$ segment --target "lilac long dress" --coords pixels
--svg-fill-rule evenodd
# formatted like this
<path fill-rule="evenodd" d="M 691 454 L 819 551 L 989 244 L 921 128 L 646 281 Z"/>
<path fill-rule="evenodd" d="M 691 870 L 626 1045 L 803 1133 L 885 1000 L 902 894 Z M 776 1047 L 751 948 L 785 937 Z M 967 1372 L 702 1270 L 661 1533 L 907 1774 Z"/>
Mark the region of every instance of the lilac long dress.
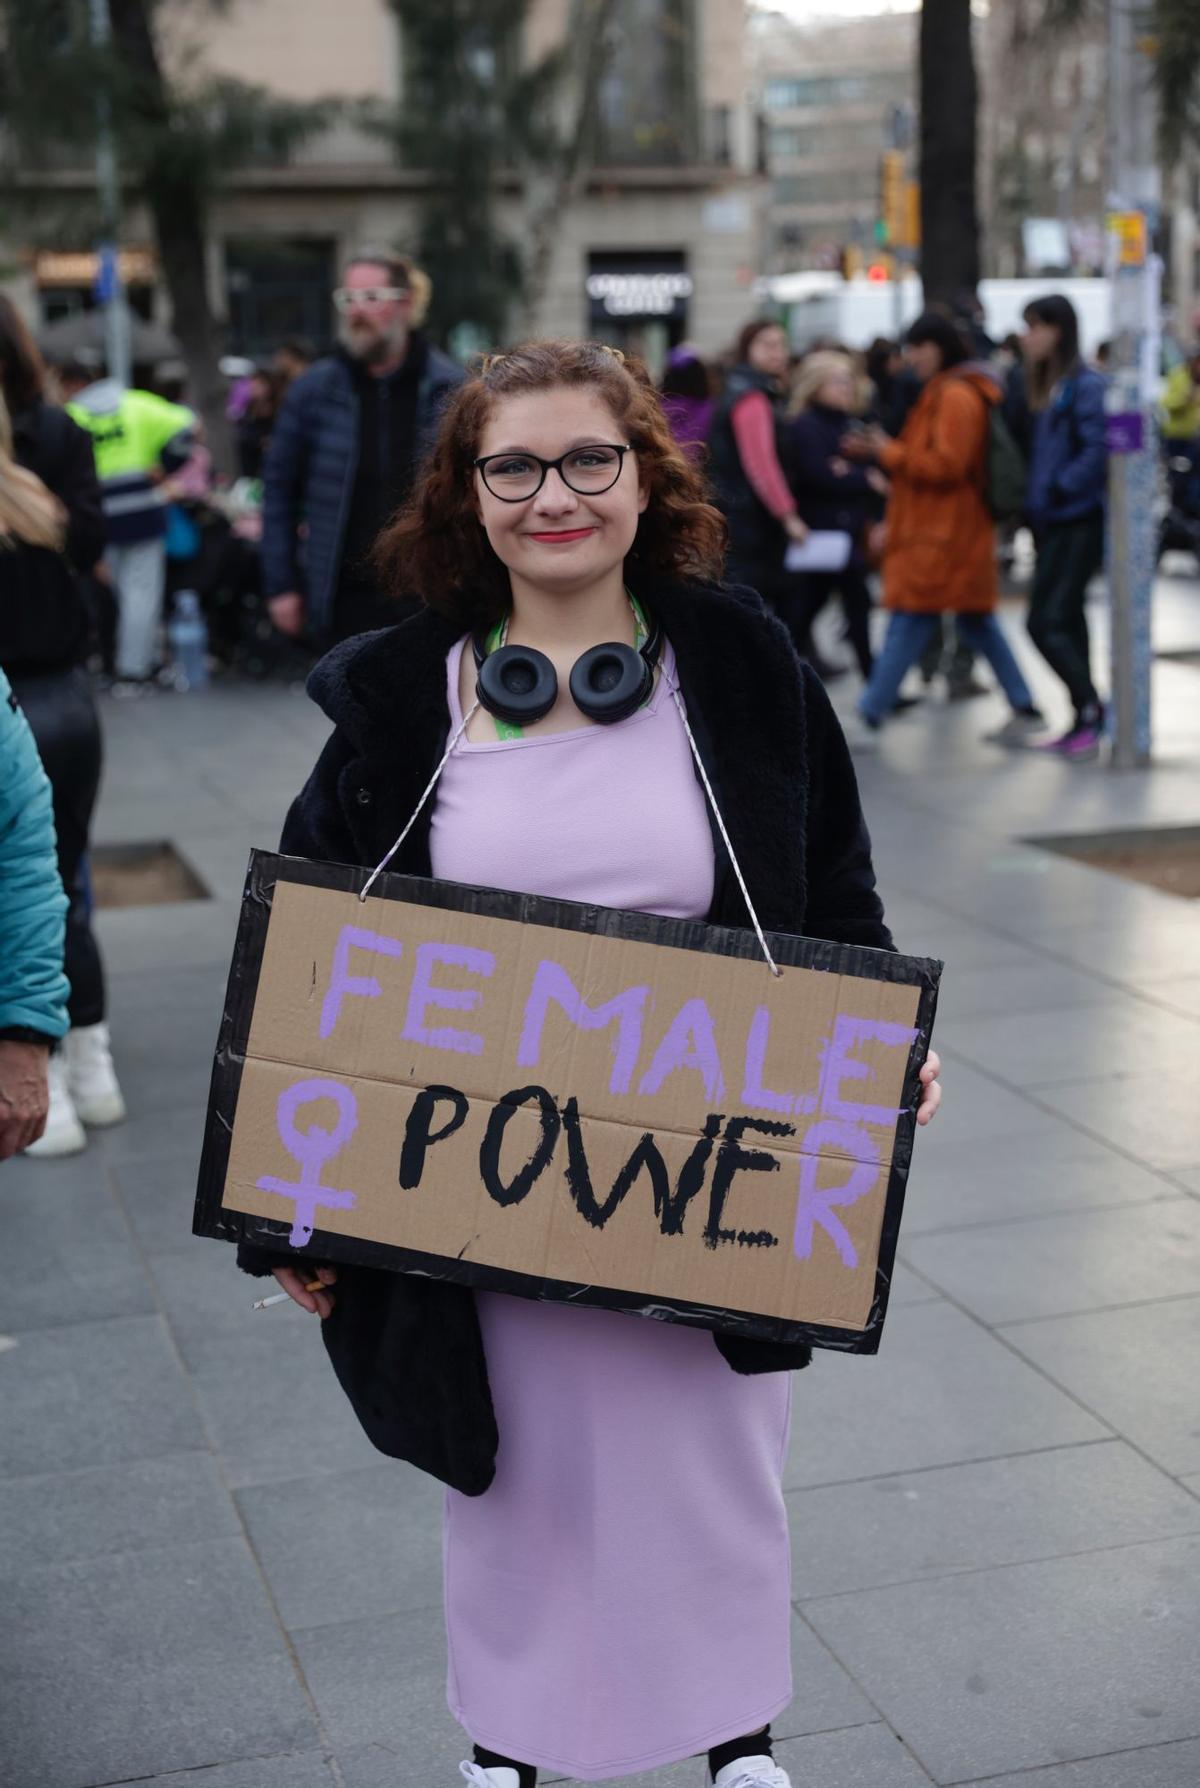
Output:
<path fill-rule="evenodd" d="M 445 1493 L 444 1542 L 449 1707 L 474 1741 L 506 1756 L 585 1781 L 606 1780 L 662 1765 L 762 1728 L 792 1696 L 789 1632 L 790 1552 L 782 1483 L 790 1403 L 789 1375 L 738 1376 L 706 1333 L 600 1310 L 546 1305 L 499 1293 L 480 1293 L 478 1303 L 500 1441 L 495 1483 L 478 1499 Z M 683 918 L 705 915 L 713 888 L 712 836 L 681 723 L 667 686 L 675 671 L 668 646 L 655 695 L 646 708 L 622 723 L 508 742 L 460 743 L 441 780 L 431 833 L 435 875 Z M 448 691 L 453 723 L 458 724 L 461 641 L 448 656 Z"/>

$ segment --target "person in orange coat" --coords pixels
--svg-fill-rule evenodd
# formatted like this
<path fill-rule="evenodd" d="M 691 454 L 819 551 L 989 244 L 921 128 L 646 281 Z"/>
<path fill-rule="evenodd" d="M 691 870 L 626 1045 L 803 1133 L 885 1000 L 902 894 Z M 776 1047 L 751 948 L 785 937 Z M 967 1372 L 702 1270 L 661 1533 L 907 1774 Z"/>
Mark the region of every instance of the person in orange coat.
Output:
<path fill-rule="evenodd" d="M 985 497 L 990 409 L 1002 400 L 1000 384 L 984 366 L 971 362 L 963 338 L 949 319 L 930 311 L 913 323 L 906 339 L 907 358 L 923 389 L 895 441 L 877 426 L 845 438 L 842 449 L 848 456 L 877 463 L 891 480 L 883 561 L 883 596 L 890 618 L 884 645 L 858 703 L 867 743 L 892 711 L 906 672 L 919 658 L 945 611 L 955 614 L 961 640 L 988 660 L 1013 710 L 1007 722 L 989 738 L 1001 743 L 1017 743 L 1045 723 L 994 612 L 998 594 L 994 523 Z"/>

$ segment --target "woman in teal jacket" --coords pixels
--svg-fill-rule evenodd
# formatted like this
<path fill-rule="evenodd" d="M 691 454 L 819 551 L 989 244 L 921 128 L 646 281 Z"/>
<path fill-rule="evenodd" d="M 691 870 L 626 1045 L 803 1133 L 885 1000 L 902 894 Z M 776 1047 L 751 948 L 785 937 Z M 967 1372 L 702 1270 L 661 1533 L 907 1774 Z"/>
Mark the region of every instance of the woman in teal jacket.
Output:
<path fill-rule="evenodd" d="M 8 1158 L 39 1138 L 44 1127 L 47 1107 L 47 1064 L 51 1046 L 66 1033 L 68 984 L 63 969 L 64 926 L 67 902 L 58 873 L 50 788 L 31 733 L 4 674 L 0 670 L 0 1161 Z"/>

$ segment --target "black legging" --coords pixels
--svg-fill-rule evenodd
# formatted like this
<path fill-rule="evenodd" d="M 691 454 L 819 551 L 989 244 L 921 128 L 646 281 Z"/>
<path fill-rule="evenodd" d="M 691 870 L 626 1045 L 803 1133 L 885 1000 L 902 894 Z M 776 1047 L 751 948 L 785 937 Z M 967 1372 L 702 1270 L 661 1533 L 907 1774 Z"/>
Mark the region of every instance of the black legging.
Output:
<path fill-rule="evenodd" d="M 65 941 L 65 969 L 70 985 L 68 1012 L 72 1028 L 100 1023 L 105 1017 L 105 992 L 102 965 L 90 918 L 85 864 L 91 820 L 100 781 L 102 750 L 99 722 L 87 675 L 82 669 L 54 672 L 28 673 L 4 667 L 28 721 L 51 784 L 59 870 L 69 903 Z"/>
<path fill-rule="evenodd" d="M 1050 666 L 1066 685 L 1078 719 L 1096 714 L 1101 706 L 1091 675 L 1089 637 L 1085 603 L 1088 584 L 1104 562 L 1104 519 L 1102 511 L 1084 519 L 1049 525 L 1037 537 L 1037 559 L 1032 586 L 1027 624 L 1029 635 Z"/>
<path fill-rule="evenodd" d="M 849 565 L 844 571 L 807 573 L 803 583 L 802 629 L 804 639 L 811 641 L 812 629 L 818 616 L 834 591 L 839 594 L 846 623 L 846 633 L 863 680 L 869 679 L 873 664 L 870 636 L 871 593 L 864 572 Z"/>
<path fill-rule="evenodd" d="M 707 1754 L 710 1773 L 714 1780 L 721 1769 L 743 1757 L 755 1755 L 773 1756 L 773 1742 L 769 1725 L 756 1734 L 724 1743 L 709 1750 Z M 519 1788 L 536 1788 L 537 1769 L 475 1744 L 474 1749 L 474 1760 L 483 1769 L 507 1768 L 518 1772 Z"/>

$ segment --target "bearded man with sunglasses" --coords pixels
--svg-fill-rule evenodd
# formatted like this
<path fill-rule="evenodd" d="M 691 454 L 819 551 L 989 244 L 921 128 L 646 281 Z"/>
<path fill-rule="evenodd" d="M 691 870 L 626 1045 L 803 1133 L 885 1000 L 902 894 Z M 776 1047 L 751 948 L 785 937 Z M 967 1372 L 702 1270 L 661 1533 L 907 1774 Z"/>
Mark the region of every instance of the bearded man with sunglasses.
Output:
<path fill-rule="evenodd" d="M 307 630 L 323 649 L 354 634 L 400 620 L 395 599 L 383 596 L 369 563 L 377 532 L 407 497 L 449 394 L 466 376 L 458 365 L 427 342 L 412 325 L 418 277 L 405 257 L 369 248 L 348 261 L 333 299 L 340 318 L 340 345 L 333 355 L 319 361 L 289 388 L 279 414 L 265 468 L 262 550 L 265 589 L 272 621 L 285 634 L 298 635 Z"/>

